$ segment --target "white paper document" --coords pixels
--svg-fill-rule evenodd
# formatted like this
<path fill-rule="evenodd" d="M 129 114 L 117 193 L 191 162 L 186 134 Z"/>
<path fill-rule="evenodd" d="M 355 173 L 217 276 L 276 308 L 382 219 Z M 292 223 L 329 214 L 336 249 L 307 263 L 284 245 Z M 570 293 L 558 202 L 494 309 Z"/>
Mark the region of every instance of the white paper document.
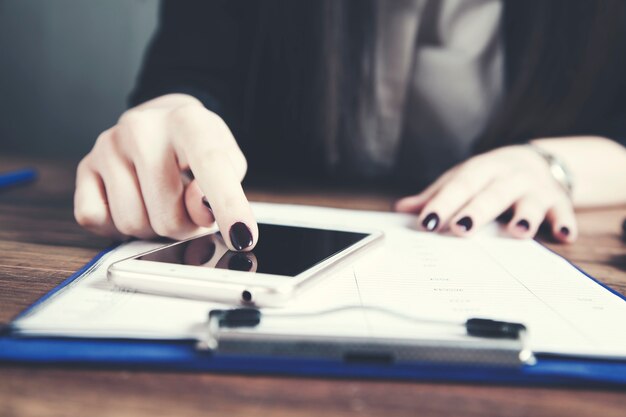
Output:
<path fill-rule="evenodd" d="M 283 308 L 270 310 L 277 313 L 315 312 L 347 305 L 376 306 L 427 319 L 462 321 L 475 317 L 523 323 L 528 329 L 528 347 L 535 352 L 600 357 L 626 358 L 626 302 L 582 273 L 565 260 L 534 241 L 497 237 L 496 226 L 467 239 L 415 231 L 415 216 L 400 214 L 259 203 L 253 205 L 257 220 L 298 222 L 307 225 L 375 228 L 385 231 L 384 243 L 293 299 Z M 211 309 L 233 307 L 209 302 L 136 293 L 114 288 L 106 279 L 106 269 L 112 262 L 155 248 L 160 244 L 136 241 L 123 245 L 106 255 L 89 271 L 14 323 L 21 334 L 90 337 L 173 339 L 197 338 Z M 262 324 L 263 331 L 381 337 L 431 336 L 443 330 L 422 328 L 392 317 L 363 309 L 305 318 L 285 318 Z"/>

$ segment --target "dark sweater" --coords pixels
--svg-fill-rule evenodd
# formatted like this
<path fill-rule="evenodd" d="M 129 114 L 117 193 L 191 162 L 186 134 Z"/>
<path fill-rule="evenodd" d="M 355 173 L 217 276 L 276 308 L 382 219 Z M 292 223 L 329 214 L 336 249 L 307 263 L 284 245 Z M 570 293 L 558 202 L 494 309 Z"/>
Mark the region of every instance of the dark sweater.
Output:
<path fill-rule="evenodd" d="M 272 93 L 290 88 L 281 71 L 287 61 L 304 60 L 308 52 L 315 50 L 314 37 L 305 35 L 291 43 L 297 47 L 277 53 L 259 48 L 268 34 L 262 23 L 266 1 L 228 0 L 205 0 L 197 1 L 163 0 L 159 28 L 147 53 L 137 85 L 130 98 L 130 104 L 135 105 L 154 97 L 175 92 L 190 94 L 200 99 L 206 107 L 221 115 L 233 130 L 249 161 L 251 171 L 256 175 L 267 172 L 320 176 L 321 171 L 335 179 L 339 174 L 324 170 L 323 153 L 317 145 L 323 138 L 313 137 L 298 141 L 288 128 L 283 129 L 283 122 L 290 109 Z M 555 137 L 581 135 L 600 135 L 626 144 L 626 2 L 619 0 L 590 1 L 586 0 L 505 0 L 502 24 L 505 55 L 505 87 L 503 104 L 475 146 L 475 152 L 539 137 Z M 413 189 L 423 186 L 459 160 L 453 157 L 434 140 L 426 144 L 407 144 L 400 153 L 397 170 L 392 181 L 406 183 Z M 301 128 L 303 138 L 315 122 L 297 114 L 292 121 Z"/>

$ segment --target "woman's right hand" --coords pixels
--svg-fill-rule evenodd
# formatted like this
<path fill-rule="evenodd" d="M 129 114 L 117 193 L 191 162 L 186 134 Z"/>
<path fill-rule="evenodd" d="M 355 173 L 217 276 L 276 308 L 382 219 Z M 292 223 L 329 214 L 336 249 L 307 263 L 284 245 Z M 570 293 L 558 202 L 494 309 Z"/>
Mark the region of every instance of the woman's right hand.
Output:
<path fill-rule="evenodd" d="M 186 238 L 202 232 L 202 228 L 210 226 L 216 221 L 230 250 L 251 250 L 258 240 L 258 227 L 241 185 L 247 169 L 246 160 L 229 129 L 221 118 L 207 109 L 196 99 L 188 95 L 172 94 L 154 99 L 129 110 L 122 115 L 117 124 L 100 135 L 90 153 L 85 156 L 78 166 L 74 202 L 75 217 L 79 224 L 97 234 L 118 238 L 135 237 L 144 239 L 162 236 L 177 239 Z M 187 183 L 182 174 L 189 169 L 195 178 Z"/>

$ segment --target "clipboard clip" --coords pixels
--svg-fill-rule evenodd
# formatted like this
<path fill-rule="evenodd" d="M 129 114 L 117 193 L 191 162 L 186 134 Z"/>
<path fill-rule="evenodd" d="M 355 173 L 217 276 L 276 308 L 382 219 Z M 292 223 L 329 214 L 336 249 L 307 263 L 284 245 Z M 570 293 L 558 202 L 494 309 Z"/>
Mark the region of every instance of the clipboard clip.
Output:
<path fill-rule="evenodd" d="M 202 350 L 209 350 L 215 353 L 262 354 L 260 355 L 333 358 L 376 357 L 390 358 L 384 362 L 394 362 L 403 360 L 433 362 L 441 362 L 503 366 L 512 366 L 533 365 L 535 361 L 534 355 L 526 346 L 527 328 L 523 324 L 482 318 L 470 318 L 463 322 L 446 321 L 412 316 L 392 310 L 375 306 L 350 305 L 316 312 L 294 313 L 262 313 L 259 309 L 251 308 L 218 309 L 210 311 L 205 328 L 204 338 L 198 341 L 197 349 Z M 349 310 L 363 310 L 377 312 L 417 324 L 422 324 L 449 327 L 453 332 L 463 328 L 468 337 L 466 342 L 412 338 L 402 339 L 370 339 L 362 337 L 315 337 L 299 335 L 279 335 L 253 331 L 261 324 L 262 319 L 281 318 L 308 318 L 337 313 Z"/>

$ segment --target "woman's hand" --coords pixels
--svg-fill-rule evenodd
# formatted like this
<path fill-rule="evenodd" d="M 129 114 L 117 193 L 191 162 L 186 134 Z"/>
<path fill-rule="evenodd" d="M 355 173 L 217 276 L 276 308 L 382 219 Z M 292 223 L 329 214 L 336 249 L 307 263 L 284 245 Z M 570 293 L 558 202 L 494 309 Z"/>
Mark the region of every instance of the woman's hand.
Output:
<path fill-rule="evenodd" d="M 208 110 L 196 99 L 188 95 L 174 94 L 160 97 L 129 110 L 121 116 L 117 124 L 100 135 L 91 151 L 80 163 L 77 170 L 75 198 L 75 216 L 78 223 L 97 234 L 119 238 L 129 237 L 150 238 L 158 236 L 180 239 L 200 233 L 203 227 L 209 227 L 216 221 L 229 248 L 235 250 L 249 250 L 257 243 L 258 229 L 249 204 L 240 185 L 247 169 L 246 161 L 231 132 L 221 118 Z M 195 179 L 186 182 L 182 174 L 190 169 Z"/>
<path fill-rule="evenodd" d="M 573 242 L 577 235 L 577 227 L 572 203 L 566 192 L 550 173 L 549 167 L 544 158 L 528 146 L 507 146 L 476 156 L 454 167 L 445 173 L 430 186 L 419 194 L 403 198 L 396 203 L 396 210 L 402 212 L 419 213 L 418 223 L 424 230 L 433 231 L 448 230 L 459 236 L 468 236 L 509 209 L 513 209 L 513 215 L 506 228 L 512 236 L 520 238 L 534 237 L 545 218 L 550 223 L 552 233 L 557 240 L 564 242 Z"/>

